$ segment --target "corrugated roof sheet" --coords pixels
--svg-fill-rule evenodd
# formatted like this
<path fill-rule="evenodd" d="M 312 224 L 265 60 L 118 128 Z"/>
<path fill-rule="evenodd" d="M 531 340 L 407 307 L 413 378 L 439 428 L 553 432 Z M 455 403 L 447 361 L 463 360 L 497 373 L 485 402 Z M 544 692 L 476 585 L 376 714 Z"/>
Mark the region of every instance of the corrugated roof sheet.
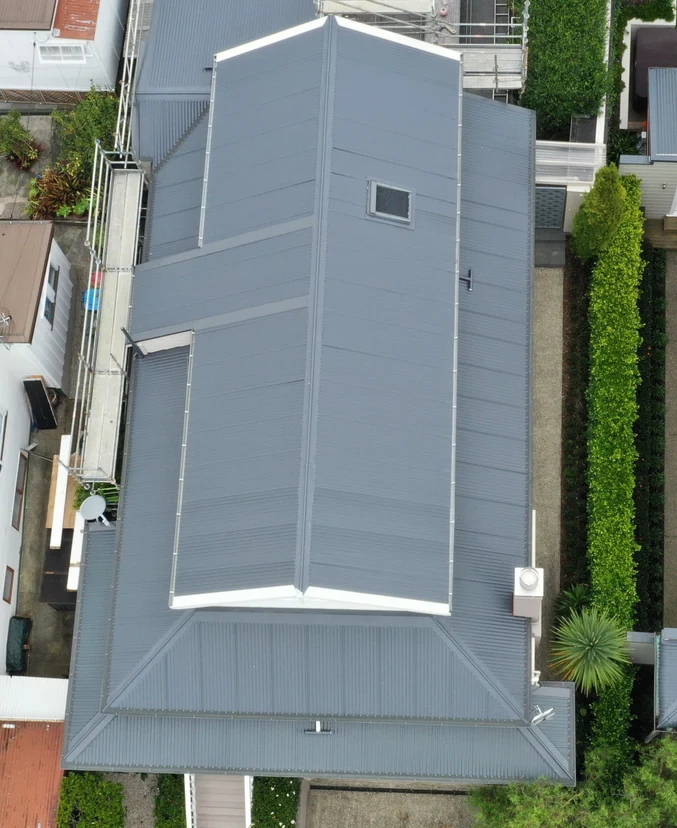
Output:
<path fill-rule="evenodd" d="M 649 96 L 648 119 L 649 153 L 653 161 L 677 161 L 677 68 L 648 68 Z"/>
<path fill-rule="evenodd" d="M 449 603 L 452 376 L 454 333 L 454 248 L 458 114 L 440 98 L 440 88 L 458 100 L 459 63 L 379 40 L 380 64 L 364 69 L 372 47 L 370 35 L 341 28 L 332 21 L 328 25 L 217 64 L 207 183 L 204 248 L 191 254 L 137 268 L 132 328 L 137 336 L 154 329 L 214 328 L 196 336 L 175 595 L 179 596 L 292 584 L 303 592 L 308 586 Z M 365 218 L 368 176 L 409 189 L 416 195 L 412 228 Z M 387 107 L 381 103 L 384 78 L 395 70 L 409 79 L 390 94 Z M 333 77 L 328 96 L 319 93 L 322 74 Z M 350 92 L 359 81 L 362 91 L 359 105 Z M 228 458 L 230 473 L 224 476 L 219 457 Z M 306 300 L 286 312 L 285 300 Z"/>
<path fill-rule="evenodd" d="M 209 92 L 213 57 L 216 53 L 314 19 L 316 11 L 313 0 L 276 0 L 275 4 L 267 0 L 194 0 L 189 5 L 183 0 L 164 0 L 153 3 L 151 27 L 137 82 L 137 95 L 161 92 Z"/>
<path fill-rule="evenodd" d="M 55 17 L 54 28 L 58 29 L 62 38 L 73 39 L 94 40 L 98 19 L 100 0 L 59 0 Z"/>
<path fill-rule="evenodd" d="M 204 172 L 204 156 L 207 138 L 208 119 L 204 115 L 154 173 L 148 209 L 148 222 L 146 230 L 147 243 L 146 254 L 149 259 L 160 258 L 192 249 L 197 247 L 200 216 L 201 197 Z"/>
<path fill-rule="evenodd" d="M 62 774 L 60 760 L 64 727 L 62 723 L 16 722 L 10 727 L 0 727 L 0 824 L 5 828 L 26 828 L 30 826 L 42 826 L 46 828 L 56 825 L 56 818 Z"/>
<path fill-rule="evenodd" d="M 461 286 L 459 314 L 459 356 L 455 559 L 452 625 L 476 656 L 499 678 L 506 691 L 519 707 L 529 705 L 529 624 L 511 615 L 513 570 L 530 562 L 531 458 L 531 305 L 533 293 L 534 172 L 533 153 L 535 134 L 533 112 L 465 94 L 463 108 L 461 220 L 461 274 L 473 269 L 473 291 Z"/>
<path fill-rule="evenodd" d="M 658 702 L 657 729 L 670 729 L 677 728 L 677 629 L 667 628 L 661 631 L 659 648 L 658 671 L 657 679 L 658 683 Z"/>
<path fill-rule="evenodd" d="M 209 107 L 209 96 L 205 95 L 183 96 L 165 96 L 161 95 L 137 96 L 135 100 L 135 135 L 136 153 L 139 158 L 151 160 L 156 174 L 160 174 L 158 168 L 182 142 L 195 127 Z M 204 170 L 204 162 L 199 176 L 201 181 Z M 191 150 L 184 150 L 184 155 Z"/>
<path fill-rule="evenodd" d="M 387 718 L 492 721 L 522 721 L 518 712 L 505 705 L 497 692 L 483 683 L 469 655 L 429 616 L 404 617 L 337 613 L 197 611 L 154 661 L 109 704 L 112 711 L 142 710 L 174 714 L 271 715 L 316 718 L 331 716 L 377 719 Z M 218 653 L 218 657 L 201 664 L 200 652 Z"/>
<path fill-rule="evenodd" d="M 487 781 L 544 776 L 574 782 L 573 686 L 542 686 L 528 693 L 528 624 L 511 616 L 512 568 L 529 560 L 529 394 L 533 122 L 529 112 L 466 97 L 464 112 L 462 230 L 462 266 L 476 266 L 474 294 L 463 295 L 459 315 L 465 383 L 459 382 L 459 418 L 469 450 L 459 456 L 467 483 L 457 501 L 456 591 L 452 618 L 366 614 L 224 610 L 167 611 L 167 599 L 188 355 L 186 349 L 149 356 L 134 363 L 127 467 L 122 506 L 123 531 L 117 554 L 116 598 L 108 684 L 91 682 L 88 705 L 111 711 L 94 715 L 85 731 L 66 748 L 66 767 L 376 776 Z M 287 224 L 209 242 L 198 254 L 180 253 L 138 269 L 133 325 L 136 333 L 196 327 L 196 349 L 203 335 L 214 334 L 214 367 L 224 364 L 223 314 L 259 307 L 265 296 L 283 302 L 294 294 L 270 294 L 292 279 L 279 279 L 264 260 L 287 262 L 282 269 L 292 276 L 309 255 L 308 228 Z M 362 285 L 356 306 L 386 314 L 397 313 L 397 299 L 370 293 L 379 283 Z M 487 725 L 404 723 L 430 715 L 471 717 L 480 714 Z M 312 736 L 315 714 L 298 715 L 328 699 L 335 709 L 322 723 L 331 736 Z M 336 684 L 323 689 L 307 664 L 334 651 L 325 679 Z M 536 727 L 518 724 L 533 715 L 532 703 L 555 708 L 555 718 Z M 328 211 L 330 227 L 334 208 L 349 216 L 356 206 L 346 197 Z M 248 698 L 265 716 L 223 714 L 244 710 Z M 292 662 L 298 666 L 281 688 L 277 673 Z M 88 594 L 98 594 L 89 578 L 78 612 L 87 612 Z M 79 655 L 72 672 L 75 689 L 84 666 Z M 377 257 L 364 270 L 383 278 Z M 87 552 L 85 567 L 95 566 L 93 553 Z M 252 679 L 255 670 L 268 676 L 260 683 Z M 384 239 L 379 252 L 389 251 L 392 239 Z M 417 683 L 428 674 L 431 682 L 422 690 Z M 346 257 L 344 273 L 358 268 Z M 364 237 L 350 237 L 363 252 Z M 418 295 L 407 298 L 418 309 Z"/>
<path fill-rule="evenodd" d="M 0 0 L 0 29 L 13 30 L 51 30 L 56 0 Z"/>

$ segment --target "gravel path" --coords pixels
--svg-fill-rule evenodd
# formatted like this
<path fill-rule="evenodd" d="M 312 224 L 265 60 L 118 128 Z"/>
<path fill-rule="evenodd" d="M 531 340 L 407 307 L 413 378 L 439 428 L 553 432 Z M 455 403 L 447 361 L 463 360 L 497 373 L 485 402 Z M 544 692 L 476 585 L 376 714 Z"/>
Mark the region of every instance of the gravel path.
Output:
<path fill-rule="evenodd" d="M 104 775 L 107 780 L 123 784 L 124 791 L 124 802 L 126 809 L 126 828 L 154 828 L 154 819 L 153 812 L 155 797 L 157 789 L 157 776 L 153 774 L 108 773 Z"/>

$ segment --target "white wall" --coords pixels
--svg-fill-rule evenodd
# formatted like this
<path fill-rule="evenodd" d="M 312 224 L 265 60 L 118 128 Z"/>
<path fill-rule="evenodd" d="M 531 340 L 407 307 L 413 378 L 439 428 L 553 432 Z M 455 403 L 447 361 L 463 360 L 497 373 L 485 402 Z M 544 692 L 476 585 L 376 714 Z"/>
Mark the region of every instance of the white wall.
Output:
<path fill-rule="evenodd" d="M 70 264 L 57 243 L 53 240 L 50 255 L 50 263 L 59 268 L 54 324 L 52 328 L 44 316 L 44 309 L 47 280 L 45 275 L 38 311 L 38 316 L 30 348 L 34 355 L 41 374 L 49 386 L 61 387 L 62 383 L 73 289 L 70 274 Z"/>
<path fill-rule="evenodd" d="M 92 85 L 105 88 L 112 88 L 116 80 L 128 0 L 101 0 L 95 37 L 93 41 L 75 40 L 52 36 L 51 32 L 44 31 L 38 32 L 11 30 L 0 30 L 0 89 L 63 91 L 87 91 Z M 38 53 L 38 45 L 85 46 L 86 63 L 42 63 Z"/>
<path fill-rule="evenodd" d="M 4 581 L 6 567 L 10 566 L 16 571 L 11 605 L 0 600 L 0 673 L 5 673 L 4 651 L 7 635 L 9 620 L 15 613 L 19 573 L 19 557 L 22 533 L 11 526 L 11 521 L 20 449 L 25 448 L 29 441 L 30 433 L 30 415 L 22 382 L 23 376 L 13 356 L 13 347 L 10 351 L 0 344 L 0 407 L 7 411 L 7 422 L 3 454 L 0 471 L 0 590 Z"/>

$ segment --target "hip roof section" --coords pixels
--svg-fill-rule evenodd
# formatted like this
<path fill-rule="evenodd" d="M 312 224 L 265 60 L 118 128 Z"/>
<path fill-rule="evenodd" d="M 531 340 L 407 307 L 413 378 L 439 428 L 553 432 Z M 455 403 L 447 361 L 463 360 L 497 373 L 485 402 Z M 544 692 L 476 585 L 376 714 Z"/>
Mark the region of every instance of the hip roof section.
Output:
<path fill-rule="evenodd" d="M 137 271 L 132 328 L 139 340 L 181 330 L 196 330 L 187 416 L 183 481 L 176 536 L 171 606 L 305 606 L 404 610 L 449 614 L 451 580 L 453 476 L 452 459 L 455 383 L 456 257 L 461 67 L 453 52 L 430 51 L 324 19 L 216 56 L 201 225 L 202 249 L 142 266 Z M 368 189 L 372 180 L 389 183 L 411 193 L 414 214 L 406 225 L 368 215 Z M 388 78 L 392 79 L 386 100 L 381 92 Z"/>
<path fill-rule="evenodd" d="M 0 30 L 33 30 L 42 31 L 51 29 L 57 0 L 0 0 Z"/>

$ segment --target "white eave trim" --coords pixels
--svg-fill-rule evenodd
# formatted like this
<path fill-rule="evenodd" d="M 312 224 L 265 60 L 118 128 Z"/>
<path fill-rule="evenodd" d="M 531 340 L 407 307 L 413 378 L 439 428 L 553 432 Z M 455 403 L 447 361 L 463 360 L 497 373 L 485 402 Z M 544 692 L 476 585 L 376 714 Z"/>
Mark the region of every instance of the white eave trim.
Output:
<path fill-rule="evenodd" d="M 314 587 L 309 587 L 303 594 L 292 585 L 265 588 L 174 596 L 170 597 L 170 607 L 174 609 L 192 609 L 223 606 L 232 607 L 331 609 L 362 611 L 380 611 L 407 612 L 434 615 L 450 616 L 449 604 L 396 597 Z"/>
<path fill-rule="evenodd" d="M 339 26 L 355 30 L 370 36 L 379 38 L 405 46 L 427 52 L 438 56 L 461 62 L 461 53 L 448 48 L 417 40 L 409 36 L 401 35 L 395 33 L 379 27 L 358 22 L 348 18 L 337 16 L 335 19 Z"/>
<path fill-rule="evenodd" d="M 185 331 L 182 332 L 142 340 L 135 343 L 144 355 L 191 345 L 192 337 L 192 331 Z"/>
<path fill-rule="evenodd" d="M 328 18 L 322 17 L 314 20 L 250 42 L 218 53 L 214 57 L 216 63 L 241 55 L 296 36 L 321 27 L 326 24 Z"/>

